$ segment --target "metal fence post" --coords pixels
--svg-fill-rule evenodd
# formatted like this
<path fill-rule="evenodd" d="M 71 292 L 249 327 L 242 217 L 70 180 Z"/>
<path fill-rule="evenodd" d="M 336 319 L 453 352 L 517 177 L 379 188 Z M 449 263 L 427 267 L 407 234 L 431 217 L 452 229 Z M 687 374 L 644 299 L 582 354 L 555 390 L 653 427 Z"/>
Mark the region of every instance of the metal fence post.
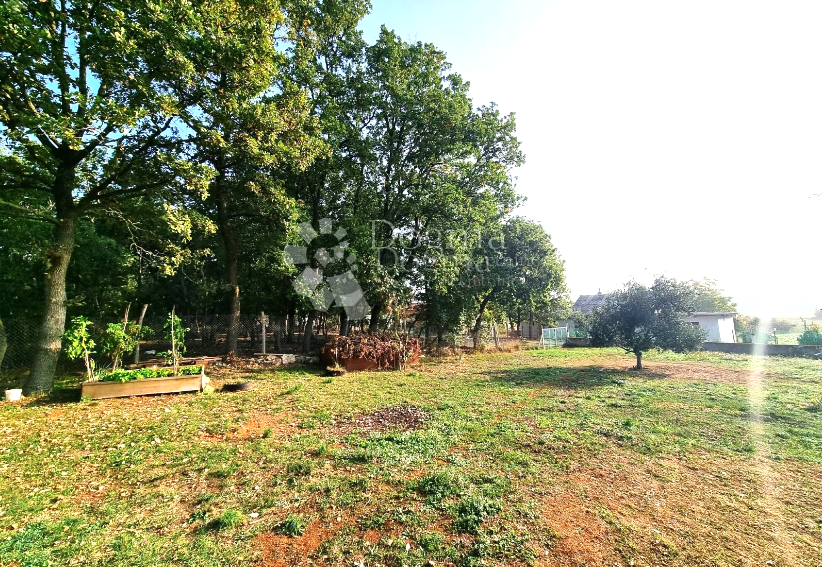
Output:
<path fill-rule="evenodd" d="M 264 311 L 261 311 L 260 320 L 261 324 L 262 336 L 262 354 L 265 355 L 266 353 L 266 326 L 267 320 Z"/>

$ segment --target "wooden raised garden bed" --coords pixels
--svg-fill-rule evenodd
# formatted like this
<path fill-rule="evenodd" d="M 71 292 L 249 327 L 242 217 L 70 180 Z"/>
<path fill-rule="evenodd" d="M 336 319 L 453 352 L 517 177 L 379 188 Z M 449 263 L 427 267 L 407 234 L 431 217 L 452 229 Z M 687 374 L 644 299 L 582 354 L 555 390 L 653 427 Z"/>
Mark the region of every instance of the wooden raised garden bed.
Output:
<path fill-rule="evenodd" d="M 90 399 L 99 399 L 159 394 L 191 392 L 203 391 L 209 380 L 202 370 L 201 373 L 197 374 L 136 379 L 127 381 L 87 381 L 82 383 L 81 395 Z"/>

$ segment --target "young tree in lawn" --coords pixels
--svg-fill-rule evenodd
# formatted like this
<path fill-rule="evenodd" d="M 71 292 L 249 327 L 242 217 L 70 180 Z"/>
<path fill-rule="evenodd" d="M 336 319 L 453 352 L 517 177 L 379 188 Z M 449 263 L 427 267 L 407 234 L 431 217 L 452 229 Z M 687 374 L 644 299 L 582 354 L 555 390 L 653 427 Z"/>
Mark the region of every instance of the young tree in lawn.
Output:
<path fill-rule="evenodd" d="M 659 276 L 650 288 L 635 282 L 630 282 L 622 289 L 609 294 L 603 305 L 594 310 L 590 319 L 590 337 L 593 346 L 616 346 L 636 355 L 636 369 L 642 369 L 642 353 L 652 349 L 672 350 L 676 352 L 685 352 L 698 349 L 704 339 L 704 332 L 697 327 L 685 321 L 684 317 L 694 311 L 695 295 L 690 284 Z"/>
<path fill-rule="evenodd" d="M 159 4 L 142 0 L 65 1 L 9 0 L 0 6 L 0 137 L 6 149 L 0 157 L 0 207 L 9 214 L 50 223 L 53 227 L 45 271 L 43 320 L 38 341 L 38 351 L 24 389 L 27 394 L 48 390 L 52 386 L 66 315 L 66 276 L 75 246 L 78 220 L 94 211 L 115 207 L 126 200 L 184 185 L 204 189 L 209 172 L 180 156 L 175 119 L 198 97 L 198 66 L 213 50 L 209 11 L 184 3 Z M 217 7 L 231 0 L 216 0 Z"/>

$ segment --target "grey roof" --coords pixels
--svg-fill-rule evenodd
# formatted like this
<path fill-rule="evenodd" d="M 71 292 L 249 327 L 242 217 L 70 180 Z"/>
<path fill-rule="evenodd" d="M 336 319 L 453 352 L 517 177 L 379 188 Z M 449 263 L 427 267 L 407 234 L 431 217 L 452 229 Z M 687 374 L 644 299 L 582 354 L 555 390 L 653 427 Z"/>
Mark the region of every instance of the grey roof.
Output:
<path fill-rule="evenodd" d="M 694 312 L 689 316 L 697 316 L 695 317 L 704 316 L 712 316 L 725 317 L 734 316 L 738 313 L 734 312 Z"/>
<path fill-rule="evenodd" d="M 604 302 L 607 297 L 607 294 L 597 293 L 599 294 L 587 295 L 580 295 L 574 304 L 573 309 L 580 312 L 587 313 L 599 306 Z"/>

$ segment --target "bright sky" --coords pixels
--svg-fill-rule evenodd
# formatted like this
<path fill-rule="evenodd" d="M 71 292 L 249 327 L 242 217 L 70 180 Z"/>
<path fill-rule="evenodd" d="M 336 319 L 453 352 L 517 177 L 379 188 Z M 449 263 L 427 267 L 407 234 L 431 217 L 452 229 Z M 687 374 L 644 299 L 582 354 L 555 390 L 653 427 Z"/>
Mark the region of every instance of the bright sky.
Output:
<path fill-rule="evenodd" d="M 822 154 L 822 2 L 783 0 L 635 0 L 372 0 L 374 8 L 361 27 L 372 42 L 383 22 L 409 40 L 431 42 L 446 52 L 454 69 L 470 82 L 475 105 L 496 101 L 506 113 L 514 110 L 527 163 L 517 171 L 519 191 L 529 199 L 520 213 L 543 223 L 564 258 L 572 296 L 614 289 L 631 278 L 650 282 L 657 273 L 683 279 L 711 277 L 736 299 L 742 312 L 767 316 L 808 314 L 822 305 L 822 195 Z"/>

